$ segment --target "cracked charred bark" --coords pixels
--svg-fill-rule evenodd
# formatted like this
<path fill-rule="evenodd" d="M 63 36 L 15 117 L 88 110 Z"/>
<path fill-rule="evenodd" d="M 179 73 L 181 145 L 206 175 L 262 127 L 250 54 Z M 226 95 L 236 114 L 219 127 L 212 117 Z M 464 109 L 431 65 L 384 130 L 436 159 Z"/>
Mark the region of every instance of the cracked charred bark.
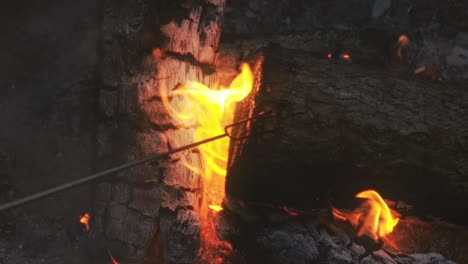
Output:
<path fill-rule="evenodd" d="M 274 133 L 239 141 L 232 141 L 227 179 L 227 194 L 240 199 L 255 202 L 281 204 L 304 207 L 327 207 L 330 197 L 337 206 L 353 207 L 349 201 L 358 192 L 371 187 L 390 200 L 402 200 L 414 205 L 418 214 L 443 216 L 453 222 L 466 223 L 468 184 L 468 91 L 466 87 L 454 86 L 446 82 L 431 82 L 412 75 L 398 75 L 374 68 L 366 68 L 356 64 L 322 59 L 303 51 L 270 46 L 256 53 L 254 61 L 262 66 L 256 66 L 256 80 L 253 93 L 237 107 L 236 118 L 239 120 L 263 111 L 272 110 L 272 117 L 250 125 L 254 133 L 273 127 L 281 128 Z M 240 128 L 235 133 L 246 133 L 245 128 Z"/>
<path fill-rule="evenodd" d="M 189 80 L 211 85 L 218 81 L 212 66 L 215 62 L 220 34 L 220 27 L 225 1 L 204 0 L 200 1 L 159 1 L 105 2 L 102 27 L 100 104 L 102 121 L 97 134 L 97 151 L 101 168 L 137 159 L 182 145 L 192 143 L 194 126 L 179 123 L 168 115 L 161 100 L 160 88 L 164 85 L 171 90 Z M 199 154 L 193 151 L 178 154 L 163 162 L 143 165 L 96 185 L 92 231 L 91 235 L 103 250 L 109 250 L 117 259 L 140 262 L 144 259 L 148 263 L 191 263 L 197 256 L 199 248 L 199 220 L 194 212 L 200 203 L 202 184 L 200 177 L 181 163 L 182 158 L 197 166 L 202 163 Z"/>

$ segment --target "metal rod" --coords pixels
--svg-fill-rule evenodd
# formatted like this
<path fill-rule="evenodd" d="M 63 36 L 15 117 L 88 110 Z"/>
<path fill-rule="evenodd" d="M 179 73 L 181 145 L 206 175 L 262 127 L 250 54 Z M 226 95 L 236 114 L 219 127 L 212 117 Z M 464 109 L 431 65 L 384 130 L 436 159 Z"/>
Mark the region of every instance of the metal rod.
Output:
<path fill-rule="evenodd" d="M 145 158 L 127 163 L 110 169 L 105 170 L 77 180 L 54 187 L 19 199 L 0 205 L 0 211 L 9 209 L 34 201 L 59 192 L 72 188 L 116 172 L 132 168 L 139 165 L 166 157 L 176 153 L 196 147 L 200 145 L 214 141 L 229 136 L 225 133 L 213 137 L 190 144 L 168 151 L 164 153 L 156 154 Z"/>

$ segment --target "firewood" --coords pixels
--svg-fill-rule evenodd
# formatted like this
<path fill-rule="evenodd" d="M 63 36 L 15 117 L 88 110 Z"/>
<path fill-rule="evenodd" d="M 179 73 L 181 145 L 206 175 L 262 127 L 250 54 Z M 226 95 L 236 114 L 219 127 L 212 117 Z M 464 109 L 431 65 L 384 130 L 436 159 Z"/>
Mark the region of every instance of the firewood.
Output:
<path fill-rule="evenodd" d="M 262 121 L 252 122 L 247 126 L 235 128 L 234 135 L 258 133 L 271 128 L 282 127 L 274 133 L 252 137 L 242 140 L 232 140 L 231 145 L 226 188 L 231 198 L 256 203 L 285 204 L 290 206 L 327 208 L 329 202 L 344 207 L 351 206 L 354 194 L 365 189 L 374 188 L 387 199 L 405 201 L 413 205 L 418 214 L 426 215 L 431 214 L 447 217 L 455 222 L 466 221 L 468 189 L 468 90 L 464 87 L 456 86 L 449 83 L 424 80 L 412 75 L 401 75 L 344 61 L 331 61 L 306 52 L 273 46 L 269 46 L 250 55 L 255 75 L 254 91 L 236 107 L 236 120 L 240 120 L 265 111 L 272 111 L 271 117 Z"/>
<path fill-rule="evenodd" d="M 213 65 L 217 56 L 225 0 L 183 1 L 162 0 L 158 1 L 134 1 L 118 3 L 105 0 L 102 33 L 100 75 L 102 85 L 100 89 L 100 108 L 104 121 L 99 125 L 98 144 L 99 166 L 122 163 L 193 142 L 193 125 L 181 124 L 169 116 L 161 100 L 161 89 L 168 88 L 170 100 L 178 100 L 170 95 L 171 90 L 189 81 L 197 81 L 211 87 L 217 80 Z M 200 225 L 196 210 L 203 192 L 200 176 L 182 164 L 185 159 L 197 165 L 201 163 L 199 153 L 182 153 L 165 162 L 145 165 L 123 173 L 109 182 L 103 182 L 96 186 L 94 223 L 91 231 L 95 237 L 103 236 L 101 246 L 113 252 L 119 252 L 118 261 L 152 262 L 163 263 L 191 263 L 198 255 L 200 244 Z M 155 257 L 151 251 L 158 251 Z"/>

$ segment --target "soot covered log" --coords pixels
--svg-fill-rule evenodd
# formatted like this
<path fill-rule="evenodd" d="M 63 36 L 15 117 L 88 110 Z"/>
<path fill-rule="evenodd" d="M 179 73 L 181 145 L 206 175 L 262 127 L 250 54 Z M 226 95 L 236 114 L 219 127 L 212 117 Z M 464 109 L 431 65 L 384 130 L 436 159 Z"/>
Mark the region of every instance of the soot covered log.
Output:
<path fill-rule="evenodd" d="M 172 90 L 189 81 L 197 81 L 211 87 L 216 81 L 216 75 L 213 69 L 219 43 L 224 6 L 224 0 L 188 1 L 107 1 L 103 2 L 105 12 L 102 28 L 102 56 L 100 66 L 100 105 L 102 118 L 97 137 L 98 142 L 97 153 L 99 169 L 143 158 L 155 153 L 161 153 L 193 142 L 194 125 L 185 125 L 172 118 L 166 110 L 162 101 L 162 89 L 167 88 L 167 96 L 172 100 Z M 107 261 L 107 250 L 120 262 L 153 263 L 192 263 L 198 256 L 200 245 L 200 221 L 197 211 L 203 191 L 203 185 L 200 176 L 185 166 L 182 159 L 195 166 L 201 163 L 200 153 L 189 152 L 182 153 L 162 162 L 148 164 L 123 172 L 118 176 L 97 184 L 92 219 L 91 237 L 96 241 L 93 251 L 103 252 Z"/>
<path fill-rule="evenodd" d="M 255 77 L 254 91 L 236 108 L 236 119 L 240 120 L 265 111 L 272 114 L 233 131 L 237 135 L 251 133 L 259 135 L 231 142 L 226 188 L 229 198 L 255 203 L 263 203 L 304 207 L 326 207 L 330 197 L 336 205 L 347 207 L 351 206 L 348 201 L 357 192 L 370 188 L 378 190 L 383 196 L 393 200 L 403 200 L 415 205 L 416 210 L 425 215 L 432 214 L 446 217 L 453 222 L 465 222 L 468 206 L 465 202 L 468 197 L 468 118 L 468 93 L 465 89 L 447 83 L 426 81 L 413 76 L 392 74 L 384 70 L 368 68 L 348 62 L 330 61 L 305 52 L 269 46 L 251 56 Z M 262 131 L 277 127 L 274 133 L 261 135 Z"/>

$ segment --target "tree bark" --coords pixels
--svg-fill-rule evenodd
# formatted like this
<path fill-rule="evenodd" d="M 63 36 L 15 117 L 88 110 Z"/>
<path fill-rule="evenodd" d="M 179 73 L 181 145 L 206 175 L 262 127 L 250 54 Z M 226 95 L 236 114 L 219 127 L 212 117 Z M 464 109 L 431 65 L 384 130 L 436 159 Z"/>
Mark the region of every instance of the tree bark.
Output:
<path fill-rule="evenodd" d="M 256 120 L 234 130 L 233 134 L 260 133 L 264 130 L 279 127 L 274 133 L 251 137 L 243 140 L 232 140 L 226 187 L 229 197 L 257 203 L 284 204 L 300 207 L 325 207 L 330 200 L 337 206 L 351 206 L 353 194 L 368 188 L 376 189 L 385 198 L 405 201 L 415 206 L 415 210 L 419 213 L 443 216 L 455 222 L 466 222 L 468 189 L 468 89 L 447 83 L 422 80 L 415 76 L 392 74 L 386 71 L 346 62 L 321 59 L 306 52 L 270 46 L 255 53 L 252 58 L 255 76 L 254 91 L 236 108 L 236 120 L 250 117 L 263 111 L 272 111 L 262 120 Z"/>
<path fill-rule="evenodd" d="M 192 143 L 194 126 L 184 126 L 171 118 L 163 106 L 160 90 L 164 85 L 169 91 L 188 81 L 197 81 L 210 86 L 218 81 L 213 66 L 217 56 L 224 5 L 224 0 L 212 0 L 194 1 L 178 0 L 144 1 L 105 1 L 102 31 L 100 77 L 101 82 L 100 93 L 101 124 L 97 134 L 98 170 L 165 151 L 177 146 Z M 197 166 L 201 164 L 199 153 L 185 152 L 174 156 L 169 160 L 155 164 L 147 164 L 122 173 L 117 177 L 98 183 L 94 203 L 92 237 L 102 238 L 99 247 L 110 251 L 118 261 L 130 261 L 140 263 L 145 259 L 145 263 L 191 263 L 198 256 L 200 241 L 199 219 L 196 212 L 202 193 L 202 184 L 200 176 L 183 165 L 181 158 L 193 162 Z"/>

